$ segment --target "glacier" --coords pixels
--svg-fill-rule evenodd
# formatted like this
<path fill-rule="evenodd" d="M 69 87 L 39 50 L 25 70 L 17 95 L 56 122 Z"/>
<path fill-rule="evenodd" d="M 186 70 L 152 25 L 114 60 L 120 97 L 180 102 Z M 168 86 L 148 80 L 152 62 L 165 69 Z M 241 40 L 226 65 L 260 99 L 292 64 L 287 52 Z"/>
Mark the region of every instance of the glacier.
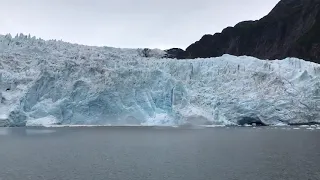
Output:
<path fill-rule="evenodd" d="M 123 49 L 107 47 L 96 47 L 73 44 L 54 40 L 47 41 L 21 34 L 13 38 L 9 35 L 0 35 L 0 126 L 36 126 L 59 125 L 113 125 L 172 126 L 188 124 L 195 125 L 236 125 L 245 119 L 257 119 L 267 125 L 319 122 L 320 114 L 320 65 L 310 62 L 294 58 L 288 58 L 284 60 L 261 60 L 251 57 L 244 56 L 238 57 L 227 55 L 215 58 L 184 60 L 169 59 L 163 58 L 164 52 L 160 50 L 150 50 L 150 57 L 142 57 L 140 49 Z"/>

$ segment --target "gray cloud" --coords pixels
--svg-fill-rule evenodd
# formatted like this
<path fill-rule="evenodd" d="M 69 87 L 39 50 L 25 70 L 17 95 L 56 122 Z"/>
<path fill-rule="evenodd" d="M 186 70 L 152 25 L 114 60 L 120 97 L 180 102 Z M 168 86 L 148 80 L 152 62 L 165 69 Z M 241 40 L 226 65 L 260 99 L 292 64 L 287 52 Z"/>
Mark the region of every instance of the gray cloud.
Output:
<path fill-rule="evenodd" d="M 240 21 L 258 19 L 267 14 L 275 5 L 279 0 L 212 0 L 131 0 L 9 0 L 0 0 L 1 5 L 0 10 L 0 34 L 10 33 L 15 34 L 20 32 L 37 36 L 46 39 L 60 39 L 71 42 L 90 45 L 103 45 L 117 47 L 131 47 L 135 48 L 139 47 L 162 48 L 178 47 L 185 48 L 190 44 L 200 38 L 204 34 L 212 34 L 220 31 L 227 26 L 232 26 Z"/>

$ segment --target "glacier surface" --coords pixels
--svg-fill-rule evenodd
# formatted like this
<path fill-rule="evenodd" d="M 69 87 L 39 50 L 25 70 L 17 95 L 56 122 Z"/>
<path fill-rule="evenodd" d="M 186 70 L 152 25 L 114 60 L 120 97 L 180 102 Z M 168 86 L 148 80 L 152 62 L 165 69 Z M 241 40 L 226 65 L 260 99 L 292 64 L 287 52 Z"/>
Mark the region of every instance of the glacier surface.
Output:
<path fill-rule="evenodd" d="M 136 49 L 121 49 L 106 47 L 95 47 L 72 44 L 54 40 L 46 41 L 33 37 L 21 35 L 14 38 L 7 36 L 0 36 L 0 126 L 65 125 L 160 125 L 171 126 L 187 124 L 198 125 L 235 125 L 245 118 L 258 119 L 268 125 L 310 122 L 319 122 L 320 114 L 320 65 L 291 57 L 284 60 L 261 60 L 247 56 L 238 57 L 227 55 L 215 58 L 188 60 L 181 60 L 160 58 L 163 52 L 159 50 L 152 50 L 151 57 L 142 57 L 140 51 Z"/>

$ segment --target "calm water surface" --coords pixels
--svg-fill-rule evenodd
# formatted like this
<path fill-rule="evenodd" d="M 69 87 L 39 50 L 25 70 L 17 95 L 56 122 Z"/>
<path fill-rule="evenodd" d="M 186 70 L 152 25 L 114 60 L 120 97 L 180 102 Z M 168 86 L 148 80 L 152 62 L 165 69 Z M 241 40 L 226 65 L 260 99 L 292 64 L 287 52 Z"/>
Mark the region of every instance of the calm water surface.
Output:
<path fill-rule="evenodd" d="M 320 130 L 310 130 L 303 128 L 298 129 L 288 128 L 266 128 L 262 129 L 244 128 L 216 128 L 194 129 L 125 127 L 97 127 L 89 128 L 0 128 L 0 180 L 86 180 L 92 179 L 97 180 L 243 180 L 320 180 Z"/>

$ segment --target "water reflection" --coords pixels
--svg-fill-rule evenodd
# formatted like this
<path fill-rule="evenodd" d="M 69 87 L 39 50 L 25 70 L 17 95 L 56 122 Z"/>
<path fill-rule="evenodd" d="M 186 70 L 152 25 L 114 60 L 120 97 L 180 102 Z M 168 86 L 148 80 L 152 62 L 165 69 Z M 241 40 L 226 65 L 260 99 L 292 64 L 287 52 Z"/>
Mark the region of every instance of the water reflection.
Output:
<path fill-rule="evenodd" d="M 55 130 L 45 129 L 26 129 L 26 134 L 29 135 L 45 134 L 48 134 L 56 132 Z"/>
<path fill-rule="evenodd" d="M 7 128 L 0 128 L 0 136 L 8 135 L 9 133 L 9 129 Z"/>
<path fill-rule="evenodd" d="M 25 136 L 31 136 L 38 135 L 51 134 L 56 132 L 56 130 L 52 129 L 34 128 L 0 128 L 0 136 L 12 135 Z"/>

